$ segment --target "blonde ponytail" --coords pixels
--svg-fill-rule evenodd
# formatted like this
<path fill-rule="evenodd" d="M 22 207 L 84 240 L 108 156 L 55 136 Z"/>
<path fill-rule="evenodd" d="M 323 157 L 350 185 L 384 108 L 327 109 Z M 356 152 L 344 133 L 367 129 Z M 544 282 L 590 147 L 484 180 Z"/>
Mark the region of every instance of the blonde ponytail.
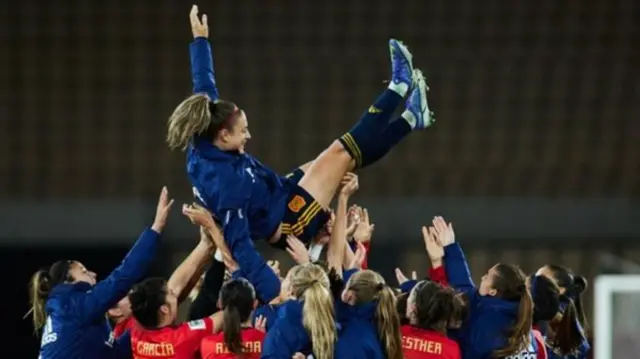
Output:
<path fill-rule="evenodd" d="M 290 279 L 291 290 L 295 296 L 303 301 L 303 326 L 307 331 L 311 339 L 314 356 L 318 359 L 332 359 L 334 355 L 334 349 L 337 338 L 337 330 L 336 328 L 332 295 L 330 289 L 329 279 L 324 271 L 320 266 L 313 264 L 305 264 L 296 266 L 291 270 Z"/>
<path fill-rule="evenodd" d="M 334 347 L 336 340 L 336 328 L 334 315 L 332 298 L 329 290 L 321 285 L 318 281 L 304 291 L 303 298 L 304 302 L 303 307 L 303 324 L 309 333 L 312 341 L 314 354 L 317 359 L 329 359 L 333 358 Z"/>
<path fill-rule="evenodd" d="M 166 141 L 170 149 L 180 149 L 184 151 L 187 147 L 193 136 L 205 133 L 210 127 L 212 120 L 211 112 L 209 107 L 210 101 L 206 95 L 202 94 L 196 94 L 189 97 L 179 104 L 169 118 Z"/>
<path fill-rule="evenodd" d="M 391 359 L 403 359 L 402 344 L 402 339 L 400 331 L 400 317 L 396 308 L 396 304 L 397 300 L 393 291 L 385 282 L 382 276 L 376 272 L 371 270 L 363 270 L 352 275 L 347 284 L 346 289 L 353 292 L 356 297 L 356 304 L 368 303 L 373 301 L 377 301 L 375 317 L 378 335 L 379 340 L 383 343 L 385 350 L 386 358 Z"/>
<path fill-rule="evenodd" d="M 380 290 L 377 308 L 376 309 L 376 319 L 379 338 L 383 341 L 387 358 L 392 359 L 403 359 L 401 331 L 400 333 L 400 318 L 396 308 L 396 298 L 391 288 L 384 284 L 384 287 Z"/>
<path fill-rule="evenodd" d="M 40 270 L 33 275 L 29 284 L 29 293 L 31 308 L 30 312 L 31 312 L 35 335 L 36 334 L 37 336 L 41 328 L 45 325 L 46 319 L 45 306 L 46 300 L 51 289 L 51 280 L 47 271 L 45 270 Z"/>

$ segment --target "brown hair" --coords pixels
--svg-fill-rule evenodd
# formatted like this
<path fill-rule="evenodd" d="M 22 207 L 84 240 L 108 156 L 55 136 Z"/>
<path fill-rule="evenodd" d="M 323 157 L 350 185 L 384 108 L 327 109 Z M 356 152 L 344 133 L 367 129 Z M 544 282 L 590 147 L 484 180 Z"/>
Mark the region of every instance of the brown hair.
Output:
<path fill-rule="evenodd" d="M 529 345 L 533 319 L 533 300 L 526 284 L 527 278 L 523 271 L 516 265 L 498 263 L 494 268 L 496 274 L 493 279 L 492 287 L 497 291 L 496 297 L 509 301 L 519 301 L 519 306 L 516 321 L 512 327 L 507 332 L 508 337 L 506 347 L 494 351 L 493 356 L 497 358 L 505 357 L 516 354 L 522 351 Z"/>
<path fill-rule="evenodd" d="M 291 269 L 289 274 L 290 280 L 290 287 L 293 295 L 304 302 L 302 311 L 303 317 L 303 324 L 311 339 L 314 356 L 317 358 L 328 359 L 333 359 L 335 344 L 337 340 L 337 331 L 334 312 L 333 299 L 330 289 L 329 279 L 322 267 L 309 263 L 295 266 Z"/>
<path fill-rule="evenodd" d="M 565 293 L 559 297 L 561 303 L 565 308 L 563 313 L 550 323 L 551 334 L 549 338 L 549 344 L 555 351 L 562 355 L 569 355 L 574 353 L 579 349 L 582 342 L 586 340 L 584 330 L 588 325 L 582 304 L 581 295 L 587 287 L 587 282 L 585 278 L 580 276 L 574 276 L 567 268 L 557 265 L 547 265 L 558 286 L 565 289 Z"/>
<path fill-rule="evenodd" d="M 414 290 L 410 293 L 409 301 L 414 303 L 415 307 L 415 315 L 411 318 L 412 324 L 422 329 L 434 331 L 446 334 L 447 329 L 452 322 L 457 322 L 461 315 L 462 309 L 464 302 L 457 298 L 455 290 L 449 287 L 444 287 L 434 282 L 428 281 L 421 281 L 415 286 Z"/>
<path fill-rule="evenodd" d="M 586 331 L 589 327 L 589 325 L 585 315 L 582 300 L 582 296 L 588 285 L 587 278 L 573 274 L 568 268 L 559 265 L 551 264 L 546 266 L 552 274 L 553 278 L 556 282 L 559 288 L 565 289 L 564 297 L 561 297 L 561 302 L 568 303 L 568 299 L 572 300 L 575 306 L 577 319 L 582 328 Z"/>
<path fill-rule="evenodd" d="M 356 297 L 356 304 L 367 303 L 377 300 L 377 305 L 375 317 L 377 324 L 378 336 L 384 346 L 387 359 L 403 359 L 402 340 L 400 329 L 400 317 L 396 308 L 396 298 L 394 292 L 385 282 L 382 276 L 376 272 L 371 270 L 362 270 L 352 275 L 346 285 L 346 289 L 354 292 Z"/>
<path fill-rule="evenodd" d="M 205 94 L 194 94 L 186 99 L 177 106 L 168 120 L 168 127 L 166 139 L 168 146 L 172 149 L 178 149 L 185 150 L 194 136 L 203 135 L 212 141 L 221 129 L 225 129 L 230 130 L 236 117 L 235 114 L 239 111 L 237 106 L 233 102 L 222 100 L 211 101 Z"/>
<path fill-rule="evenodd" d="M 57 285 L 72 280 L 69 274 L 69 270 L 74 261 L 68 260 L 60 260 L 52 265 L 48 270 L 43 269 L 38 271 L 32 275 L 29 285 L 29 291 L 32 319 L 34 327 L 34 331 L 37 335 L 40 329 L 45 325 L 46 319 L 45 304 L 51 290 Z"/>

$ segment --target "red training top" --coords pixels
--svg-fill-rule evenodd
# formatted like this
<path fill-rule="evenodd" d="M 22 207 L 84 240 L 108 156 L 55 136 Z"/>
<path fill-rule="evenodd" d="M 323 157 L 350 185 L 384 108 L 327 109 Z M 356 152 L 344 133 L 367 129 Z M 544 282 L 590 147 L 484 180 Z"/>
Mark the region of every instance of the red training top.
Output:
<path fill-rule="evenodd" d="M 461 359 L 461 354 L 458 344 L 441 333 L 425 330 L 409 325 L 405 325 L 401 327 L 403 352 L 406 359 Z"/>
<path fill-rule="evenodd" d="M 237 355 L 229 351 L 224 341 L 224 333 L 220 332 L 206 337 L 202 340 L 200 350 L 202 359 L 234 359 L 239 357 Z M 243 328 L 241 332 L 241 340 L 243 347 L 244 359 L 259 359 L 262 352 L 262 346 L 265 335 L 265 333 L 254 328 Z"/>
<path fill-rule="evenodd" d="M 129 316 L 129 317 L 122 321 L 116 324 L 115 325 L 113 329 L 113 334 L 116 339 L 120 337 L 123 333 L 124 334 L 127 329 L 131 329 L 134 325 L 135 327 L 136 322 L 133 316 Z"/>
<path fill-rule="evenodd" d="M 199 358 L 198 354 L 201 340 L 208 335 L 212 334 L 214 325 L 212 318 L 199 319 L 178 325 L 169 326 L 153 330 L 148 330 L 143 328 L 139 325 L 134 325 L 131 329 L 131 342 L 133 355 L 134 359 L 170 358 L 179 359 L 188 359 Z"/>

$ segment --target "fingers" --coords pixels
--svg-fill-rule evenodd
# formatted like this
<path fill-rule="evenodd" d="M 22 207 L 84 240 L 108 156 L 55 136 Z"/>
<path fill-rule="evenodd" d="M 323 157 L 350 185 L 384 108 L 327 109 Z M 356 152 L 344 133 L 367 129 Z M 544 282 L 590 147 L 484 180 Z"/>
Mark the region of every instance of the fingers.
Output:
<path fill-rule="evenodd" d="M 288 235 L 286 240 L 288 245 L 293 249 L 298 249 L 304 248 L 304 244 L 296 237 L 292 235 Z"/>
<path fill-rule="evenodd" d="M 365 207 L 362 212 L 363 222 L 368 224 L 370 221 L 368 211 Z"/>
<path fill-rule="evenodd" d="M 207 26 L 208 28 L 208 18 L 206 14 L 203 14 L 202 17 L 202 23 L 201 25 L 206 28 Z"/>
<path fill-rule="evenodd" d="M 442 247 L 443 245 L 443 244 L 439 236 L 438 235 L 437 230 L 433 227 L 429 227 L 429 233 L 430 237 L 432 237 L 434 242 L 438 245 Z"/>
<path fill-rule="evenodd" d="M 427 241 L 429 240 L 429 236 L 430 237 L 428 228 L 425 226 L 424 225 L 421 229 L 424 240 Z"/>
<path fill-rule="evenodd" d="M 441 216 L 438 216 L 434 218 L 433 223 L 438 232 L 442 232 L 446 231 L 448 227 L 447 224 Z"/>
<path fill-rule="evenodd" d="M 174 202 L 174 199 L 171 199 L 165 206 L 165 211 L 169 211 L 171 208 Z"/>
<path fill-rule="evenodd" d="M 417 273 L 416 271 L 412 271 L 412 276 L 411 274 L 412 280 L 417 280 Z"/>
<path fill-rule="evenodd" d="M 199 25 L 198 12 L 198 7 L 197 5 L 193 5 L 191 9 L 189 17 L 192 25 Z"/>
<path fill-rule="evenodd" d="M 399 284 L 401 284 L 407 281 L 407 279 L 406 277 L 399 268 L 396 268 L 395 271 L 396 278 Z"/>
<path fill-rule="evenodd" d="M 165 206 L 167 202 L 168 198 L 168 190 L 166 186 L 163 186 L 161 190 L 160 195 L 158 201 L 158 205 L 161 206 Z"/>

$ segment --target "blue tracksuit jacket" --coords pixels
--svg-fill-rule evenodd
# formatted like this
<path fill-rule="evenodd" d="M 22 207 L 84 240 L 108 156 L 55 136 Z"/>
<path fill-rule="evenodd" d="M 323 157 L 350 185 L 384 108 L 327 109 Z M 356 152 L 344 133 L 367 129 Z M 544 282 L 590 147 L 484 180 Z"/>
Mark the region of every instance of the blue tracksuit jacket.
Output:
<path fill-rule="evenodd" d="M 285 213 L 290 181 L 279 176 L 250 155 L 220 150 L 212 144 L 210 139 L 195 137 L 187 150 L 187 172 L 192 184 L 194 194 L 223 224 L 224 237 L 243 274 L 256 288 L 257 295 L 262 302 L 267 303 L 279 294 L 280 281 L 253 246 L 252 239 L 267 239 L 276 231 Z M 211 49 L 206 38 L 196 38 L 190 47 L 193 88 L 194 93 L 206 93 L 213 101 L 220 97 L 215 82 Z"/>
<path fill-rule="evenodd" d="M 375 316 L 377 302 L 374 302 L 353 306 L 340 302 L 335 309 L 339 312 L 341 330 L 336 346 L 335 359 L 386 359 L 384 347 L 379 338 Z"/>
<path fill-rule="evenodd" d="M 111 329 L 105 316 L 106 312 L 125 296 L 133 285 L 142 279 L 151 264 L 159 245 L 159 234 L 148 228 L 142 234 L 119 266 L 106 278 L 93 286 L 84 282 L 69 284 L 60 284 L 53 288 L 46 303 L 45 309 L 48 316 L 42 335 L 39 359 L 97 359 L 116 358 L 123 348 L 131 347 L 127 340 L 129 335 L 124 335 L 122 340 L 115 343 L 109 341 Z"/>
<path fill-rule="evenodd" d="M 459 343 L 463 359 L 494 359 L 491 352 L 506 346 L 507 342 L 506 331 L 516 322 L 519 303 L 504 300 L 490 296 L 480 296 L 474 284 L 462 249 L 459 244 L 455 243 L 445 247 L 444 266 L 450 286 L 466 293 L 469 299 L 469 316 L 460 329 L 450 332 L 451 337 Z M 524 352 L 511 358 L 535 358 L 537 347 L 534 341 Z"/>

